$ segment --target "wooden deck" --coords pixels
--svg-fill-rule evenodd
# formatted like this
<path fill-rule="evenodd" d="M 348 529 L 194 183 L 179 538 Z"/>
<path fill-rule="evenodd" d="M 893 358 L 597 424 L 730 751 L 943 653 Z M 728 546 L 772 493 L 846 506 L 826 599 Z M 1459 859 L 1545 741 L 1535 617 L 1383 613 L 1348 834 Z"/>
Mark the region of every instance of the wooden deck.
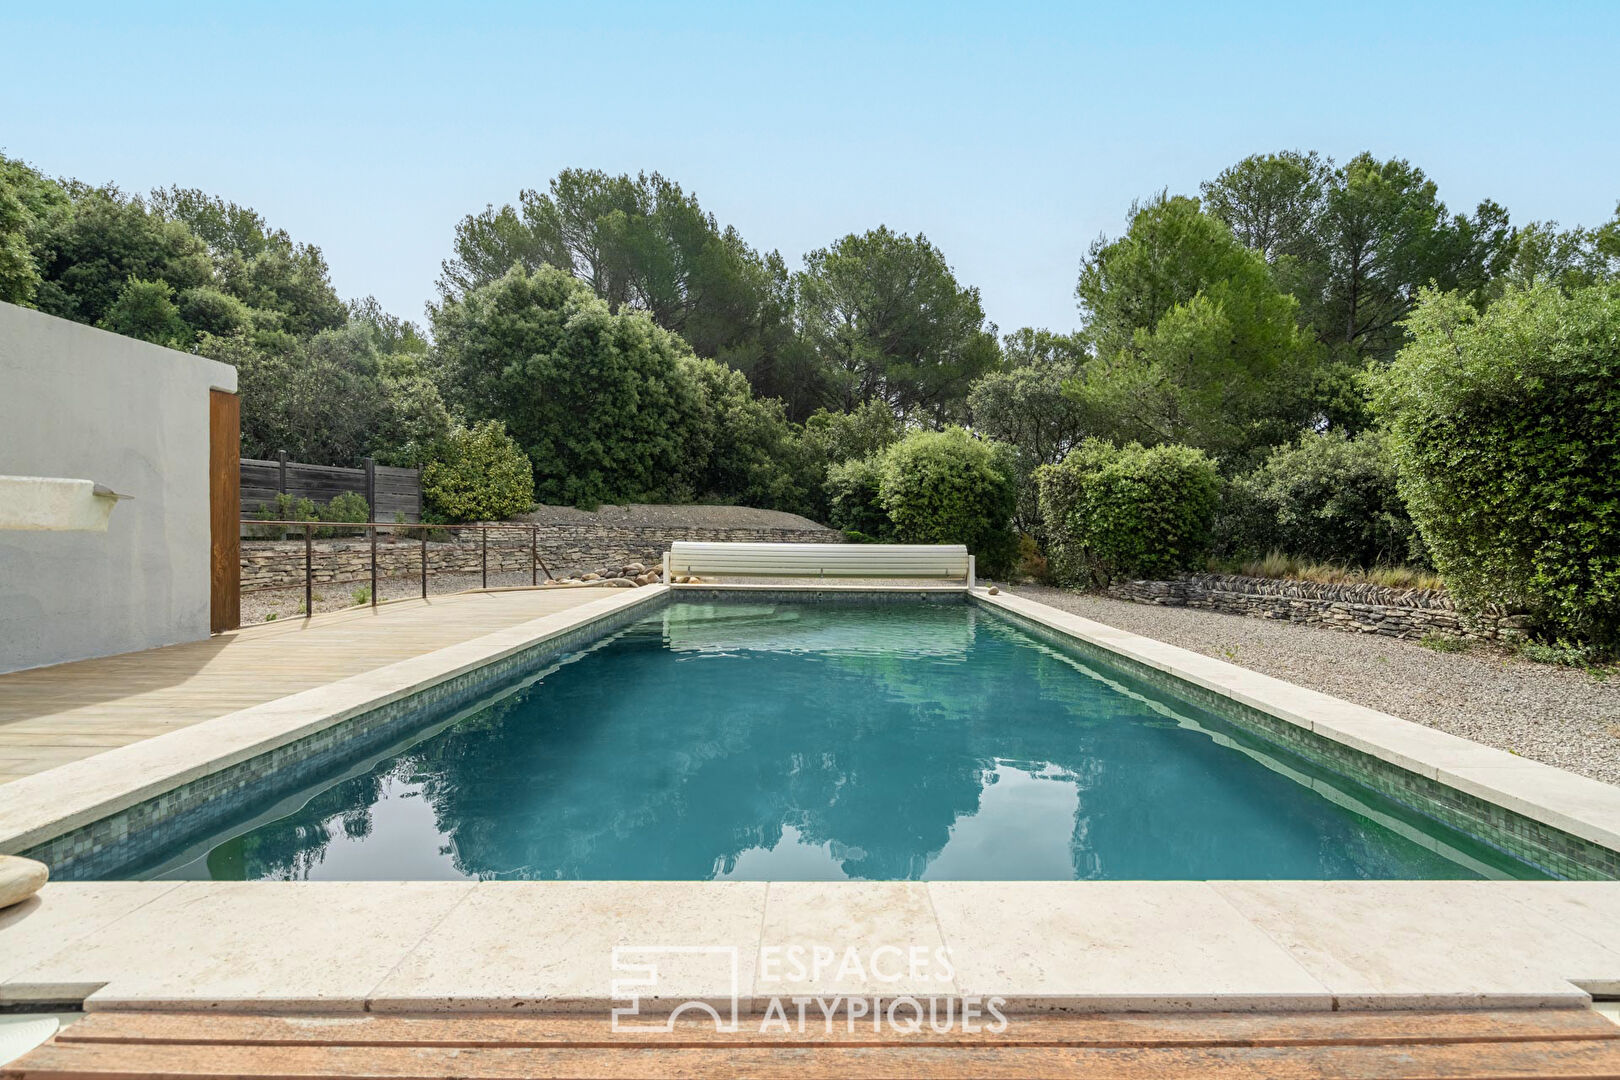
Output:
<path fill-rule="evenodd" d="M 699 1023 L 682 1024 L 673 1033 L 613 1034 L 605 1017 L 395 1017 L 368 1015 L 316 1017 L 95 1012 L 1 1072 L 5 1078 L 288 1077 L 776 1078 L 806 1080 L 839 1077 L 1026 1077 L 1081 1076 L 1119 1080 L 1217 1078 L 1613 1077 L 1620 1074 L 1620 1027 L 1587 1009 L 1551 1010 L 1366 1013 L 1218 1014 L 1123 1014 L 1042 1018 L 1014 1016 L 1004 1034 L 873 1035 L 870 1022 L 790 1036 L 746 1033 L 727 1036 Z"/>
<path fill-rule="evenodd" d="M 245 628 L 196 642 L 0 675 L 0 784 L 108 750 L 367 671 L 601 598 L 608 590 L 574 589 L 455 594 L 386 604 Z"/>

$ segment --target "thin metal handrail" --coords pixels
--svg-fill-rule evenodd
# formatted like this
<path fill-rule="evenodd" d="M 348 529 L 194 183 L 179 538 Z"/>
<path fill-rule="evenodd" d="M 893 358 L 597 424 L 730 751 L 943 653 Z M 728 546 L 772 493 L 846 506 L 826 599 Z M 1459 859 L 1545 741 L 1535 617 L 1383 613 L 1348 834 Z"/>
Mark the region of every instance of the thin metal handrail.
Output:
<path fill-rule="evenodd" d="M 272 527 L 301 529 L 304 542 L 304 612 L 306 619 L 313 614 L 313 550 L 314 532 L 316 528 L 366 530 L 369 546 L 370 607 L 377 607 L 379 582 L 378 531 L 420 530 L 420 574 L 422 599 L 428 598 L 429 566 L 428 538 L 432 530 L 456 533 L 476 529 L 480 534 L 480 570 L 482 588 L 488 588 L 488 534 L 492 531 L 528 534 L 531 560 L 531 585 L 538 586 L 542 570 L 549 581 L 553 576 L 537 550 L 540 527 L 537 523 L 523 524 L 437 524 L 394 522 L 348 522 L 300 521 L 276 519 L 240 518 L 240 527 Z"/>

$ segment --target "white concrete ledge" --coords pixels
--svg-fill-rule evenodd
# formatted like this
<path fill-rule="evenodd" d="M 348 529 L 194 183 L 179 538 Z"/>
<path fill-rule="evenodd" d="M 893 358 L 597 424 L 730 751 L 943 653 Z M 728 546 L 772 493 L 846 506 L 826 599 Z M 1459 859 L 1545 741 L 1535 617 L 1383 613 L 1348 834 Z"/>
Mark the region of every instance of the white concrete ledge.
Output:
<path fill-rule="evenodd" d="M 362 714 L 630 608 L 654 604 L 668 593 L 665 586 L 656 585 L 616 591 L 600 599 L 299 693 L 289 695 L 0 785 L 0 853 L 16 853 L 175 789 L 188 782 L 258 756 Z"/>
<path fill-rule="evenodd" d="M 646 1001 L 727 1001 L 735 991 L 743 1012 L 762 1013 L 771 998 L 1001 997 L 1008 1012 L 1556 1007 L 1585 1004 L 1589 993 L 1620 990 L 1620 883 L 1408 882 L 1188 882 L 892 883 L 570 882 L 182 883 L 49 884 L 36 899 L 0 913 L 0 1003 L 83 1001 L 85 1008 L 357 1012 L 596 1012 L 604 1016 L 627 995 L 614 990 L 614 946 L 662 948 L 657 982 Z M 787 964 L 765 958 L 819 946 L 860 957 L 862 972 L 827 967 L 818 978 L 795 978 Z M 949 957 L 916 979 L 896 965 L 874 975 L 872 957 L 881 948 Z"/>
<path fill-rule="evenodd" d="M 1211 691 L 1413 773 L 1454 788 L 1604 847 L 1620 850 L 1620 787 L 1606 784 L 1184 649 L 1058 610 L 1026 598 L 978 589 L 971 594 L 975 602 L 1011 613 Z"/>

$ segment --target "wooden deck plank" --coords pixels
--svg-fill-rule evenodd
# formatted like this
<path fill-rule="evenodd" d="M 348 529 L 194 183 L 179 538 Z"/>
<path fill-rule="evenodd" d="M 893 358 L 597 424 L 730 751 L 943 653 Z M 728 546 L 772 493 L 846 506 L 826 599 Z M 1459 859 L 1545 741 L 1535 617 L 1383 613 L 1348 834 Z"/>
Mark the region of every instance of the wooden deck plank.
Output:
<path fill-rule="evenodd" d="M 196 1013 L 96 1012 L 61 1033 L 62 1041 L 272 1045 L 585 1047 L 746 1045 L 753 1046 L 953 1044 L 1020 1046 L 1158 1047 L 1228 1045 L 1285 1046 L 1333 1043 L 1364 1045 L 1509 1041 L 1620 1040 L 1620 1027 L 1588 1009 L 1458 1011 L 1106 1014 L 1048 1017 L 1012 1016 L 1005 1032 L 873 1033 L 869 1023 L 814 1025 L 803 1035 L 758 1034 L 758 1023 L 739 1033 L 718 1032 L 707 1021 L 678 1022 L 674 1031 L 611 1031 L 606 1017 L 536 1016 L 371 1016 L 347 1018 L 216 1014 L 201 1020 Z"/>
<path fill-rule="evenodd" d="M 452 594 L 258 625 L 196 642 L 0 675 L 0 783 L 400 661 L 602 598 L 608 590 L 580 589 Z"/>
<path fill-rule="evenodd" d="M 1389 1080 L 1420 1078 L 1620 1076 L 1620 1028 L 1587 1009 L 1363 1013 L 1195 1014 L 1107 1014 L 1059 1017 L 1015 1016 L 1005 1034 L 907 1035 L 813 1028 L 804 1038 L 718 1033 L 692 1022 L 671 1033 L 612 1034 L 602 1017 L 431 1016 L 415 1017 L 260 1016 L 138 1012 L 93 1014 L 1 1072 L 6 1079 L 49 1078 L 359 1077 L 712 1078 L 747 1077 L 811 1080 L 835 1077 L 1019 1077 L 1073 1075 L 1121 1080 L 1233 1077 L 1275 1080 L 1332 1077 Z"/>
<path fill-rule="evenodd" d="M 1611 1040 L 1382 1046 L 1320 1045 L 1301 1047 L 1216 1047 L 1136 1048 L 928 1046 L 749 1048 L 507 1048 L 300 1046 L 48 1043 L 0 1073 L 15 1080 L 74 1077 L 163 1078 L 241 1077 L 312 1078 L 332 1077 L 425 1078 L 624 1078 L 800 1080 L 937 1077 L 1017 1078 L 1074 1075 L 1107 1080 L 1189 1080 L 1216 1077 L 1292 1080 L 1327 1077 L 1405 1080 L 1414 1078 L 1613 1077 L 1620 1069 L 1620 1045 Z"/>

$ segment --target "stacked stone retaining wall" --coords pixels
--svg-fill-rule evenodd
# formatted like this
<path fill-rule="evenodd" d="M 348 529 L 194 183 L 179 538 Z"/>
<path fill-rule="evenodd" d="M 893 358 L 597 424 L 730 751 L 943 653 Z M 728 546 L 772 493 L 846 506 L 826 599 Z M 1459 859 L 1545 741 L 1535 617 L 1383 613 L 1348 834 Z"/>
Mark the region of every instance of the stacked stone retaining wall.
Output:
<path fill-rule="evenodd" d="M 1203 573 L 1166 581 L 1138 581 L 1118 583 L 1103 590 L 1108 596 L 1140 603 L 1191 607 L 1406 639 L 1434 636 L 1491 641 L 1515 640 L 1524 637 L 1526 619 L 1514 614 L 1461 612 L 1445 591 L 1421 589 L 1399 589 L 1369 584 L 1336 584 Z"/>
<path fill-rule="evenodd" d="M 751 528 L 653 527 L 602 525 L 540 525 L 537 534 L 538 558 L 558 578 L 638 561 L 653 566 L 674 541 L 841 543 L 845 537 L 833 530 Z M 241 548 L 241 587 L 245 591 L 301 586 L 304 581 L 304 540 L 269 541 L 246 539 Z M 312 576 L 316 585 L 367 581 L 370 573 L 370 545 L 366 539 L 316 540 L 313 545 Z M 480 572 L 482 564 L 481 542 L 477 531 L 438 530 L 428 545 L 428 574 Z M 507 531 L 489 533 L 488 566 L 490 573 L 529 572 L 531 533 L 526 525 Z M 415 529 L 398 539 L 382 536 L 377 546 L 380 577 L 410 577 L 421 573 L 421 546 Z"/>

